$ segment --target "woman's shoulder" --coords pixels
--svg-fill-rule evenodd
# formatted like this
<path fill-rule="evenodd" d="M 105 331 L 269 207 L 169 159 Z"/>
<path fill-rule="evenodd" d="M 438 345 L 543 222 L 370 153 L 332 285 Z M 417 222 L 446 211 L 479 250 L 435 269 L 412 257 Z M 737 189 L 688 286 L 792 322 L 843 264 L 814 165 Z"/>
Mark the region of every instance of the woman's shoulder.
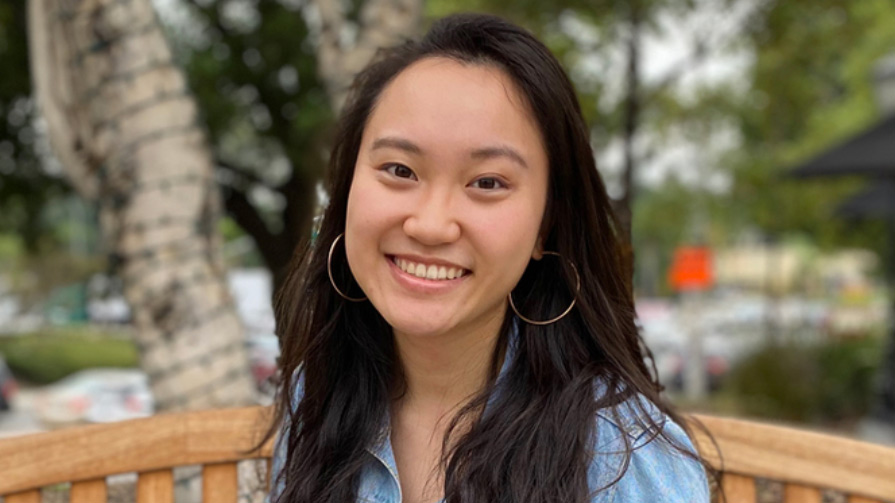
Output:
<path fill-rule="evenodd" d="M 589 473 L 589 482 L 595 494 L 592 502 L 597 503 L 626 502 L 676 503 L 681 502 L 706 503 L 710 501 L 707 477 L 703 467 L 696 456 L 697 452 L 685 430 L 650 401 L 638 394 L 615 406 L 599 410 L 596 417 L 596 433 L 594 453 Z M 630 449 L 630 459 L 626 460 L 626 454 Z"/>

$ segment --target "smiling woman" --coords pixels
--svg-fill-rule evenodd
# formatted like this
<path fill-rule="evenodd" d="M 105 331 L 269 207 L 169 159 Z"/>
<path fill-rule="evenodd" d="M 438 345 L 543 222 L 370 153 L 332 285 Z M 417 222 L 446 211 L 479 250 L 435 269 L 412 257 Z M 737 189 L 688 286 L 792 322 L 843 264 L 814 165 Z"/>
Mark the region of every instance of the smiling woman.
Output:
<path fill-rule="evenodd" d="M 536 123 L 511 78 L 493 65 L 470 65 L 445 57 L 428 57 L 408 66 L 383 91 L 363 133 L 348 201 L 345 232 L 347 261 L 360 287 L 393 330 L 399 352 L 411 339 L 420 337 L 439 360 L 448 359 L 448 347 L 466 347 L 477 341 L 494 341 L 504 318 L 507 293 L 517 284 L 531 257 L 540 255 L 539 233 L 547 198 L 548 174 L 547 157 Z M 459 271 L 459 277 L 439 279 L 438 272 Z"/>
<path fill-rule="evenodd" d="M 392 49 L 358 76 L 341 122 L 328 173 L 329 202 L 318 234 L 322 249 L 300 248 L 277 300 L 277 328 L 283 344 L 281 387 L 270 435 L 279 432 L 274 459 L 272 502 L 573 502 L 708 502 L 706 474 L 679 417 L 660 399 L 661 386 L 649 374 L 634 319 L 633 301 L 619 266 L 614 219 L 571 83 L 551 53 L 526 31 L 493 16 L 458 15 L 439 20 L 423 40 Z"/>

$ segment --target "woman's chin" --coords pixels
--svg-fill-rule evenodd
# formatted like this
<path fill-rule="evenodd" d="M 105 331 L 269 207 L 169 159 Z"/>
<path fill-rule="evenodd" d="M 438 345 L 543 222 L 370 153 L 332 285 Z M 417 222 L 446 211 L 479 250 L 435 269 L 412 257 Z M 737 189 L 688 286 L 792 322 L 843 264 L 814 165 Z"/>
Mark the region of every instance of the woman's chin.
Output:
<path fill-rule="evenodd" d="M 418 299 L 394 297 L 396 298 L 385 298 L 378 302 L 373 302 L 374 305 L 395 333 L 422 337 L 438 335 L 448 332 L 457 325 L 457 312 L 463 310 L 452 303 L 424 301 Z M 381 300 L 377 296 L 376 300 Z"/>
<path fill-rule="evenodd" d="M 446 323 L 438 323 L 433 320 L 418 319 L 416 320 L 400 319 L 390 324 L 395 334 L 416 338 L 433 337 L 443 334 L 450 331 L 450 325 Z"/>

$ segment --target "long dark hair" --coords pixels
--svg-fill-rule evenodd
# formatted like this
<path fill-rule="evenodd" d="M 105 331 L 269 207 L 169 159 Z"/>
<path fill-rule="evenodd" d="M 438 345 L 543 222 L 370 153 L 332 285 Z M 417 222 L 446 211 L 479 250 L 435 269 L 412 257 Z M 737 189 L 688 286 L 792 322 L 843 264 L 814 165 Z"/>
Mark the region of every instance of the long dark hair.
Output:
<path fill-rule="evenodd" d="M 593 454 L 596 411 L 614 414 L 623 401 L 644 408 L 642 401 L 628 399 L 640 394 L 686 429 L 684 422 L 660 397 L 661 387 L 645 365 L 646 350 L 636 327 L 633 299 L 621 266 L 616 222 L 589 143 L 589 135 L 571 82 L 549 50 L 528 32 L 495 16 L 460 14 L 437 20 L 424 38 L 381 53 L 375 62 L 358 75 L 338 126 L 326 184 L 330 198 L 317 237 L 320 247 L 305 242 L 297 251 L 276 301 L 277 330 L 282 343 L 281 380 L 272 426 L 266 438 L 284 424 L 289 425 L 287 454 L 281 473 L 285 484 L 278 503 L 343 503 L 355 500 L 366 447 L 379 440 L 390 401 L 401 388 L 401 371 L 390 327 L 369 302 L 352 303 L 343 299 L 331 288 L 327 273 L 327 248 L 345 228 L 348 195 L 364 127 L 384 88 L 404 69 L 422 58 L 445 57 L 468 65 L 490 65 L 507 73 L 525 97 L 542 134 L 549 161 L 548 202 L 541 235 L 545 249 L 558 252 L 563 258 L 551 269 L 532 262 L 513 294 L 518 309 L 532 319 L 548 319 L 566 308 L 576 281 L 573 262 L 581 279 L 575 309 L 560 321 L 546 326 L 528 325 L 507 312 L 492 364 L 490 383 L 455 416 L 443 443 L 444 492 L 447 503 L 542 502 L 589 502 L 588 469 Z M 518 322 L 516 354 L 498 383 L 496 379 L 500 351 L 506 348 L 512 324 Z M 337 276 L 345 286 L 352 280 L 345 261 L 334 260 Z M 295 404 L 295 376 L 302 374 L 303 398 Z M 462 418 L 473 419 L 457 438 L 450 437 Z M 659 420 L 642 410 L 645 421 Z M 662 432 L 661 426 L 653 422 L 654 431 Z"/>

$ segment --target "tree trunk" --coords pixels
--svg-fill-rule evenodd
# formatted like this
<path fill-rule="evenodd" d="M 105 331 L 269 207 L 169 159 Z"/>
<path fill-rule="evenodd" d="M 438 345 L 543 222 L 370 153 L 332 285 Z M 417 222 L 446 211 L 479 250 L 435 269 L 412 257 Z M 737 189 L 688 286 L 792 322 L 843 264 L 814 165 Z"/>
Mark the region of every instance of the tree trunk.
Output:
<path fill-rule="evenodd" d="M 344 2 L 337 0 L 312 0 L 318 11 L 320 24 L 317 51 L 318 73 L 325 84 L 332 106 L 337 112 L 341 109 L 354 76 L 370 62 L 380 48 L 395 46 L 416 35 L 419 30 L 423 5 L 423 0 L 366 0 L 362 7 L 356 40 L 352 45 L 344 43 L 345 30 L 349 23 L 344 12 Z"/>
<path fill-rule="evenodd" d="M 124 293 L 132 310 L 141 365 L 148 374 L 157 409 L 165 411 L 252 404 L 254 389 L 243 339 L 243 331 L 227 288 L 216 224 L 220 213 L 220 200 L 205 132 L 197 126 L 196 106 L 180 70 L 175 65 L 150 0 L 29 0 L 29 28 L 32 69 L 38 101 L 46 121 L 51 145 L 68 177 L 82 195 L 98 201 L 105 242 L 124 284 Z"/>
<path fill-rule="evenodd" d="M 629 290 L 633 291 L 634 257 L 632 238 L 633 205 L 636 195 L 636 163 L 634 145 L 640 118 L 641 102 L 640 79 L 640 53 L 642 17 L 638 0 L 631 0 L 628 5 L 630 12 L 628 29 L 627 52 L 628 61 L 626 80 L 627 95 L 624 106 L 624 167 L 622 175 L 622 198 L 617 202 L 616 213 L 619 221 L 622 261 L 624 269 L 624 276 L 628 282 Z"/>

